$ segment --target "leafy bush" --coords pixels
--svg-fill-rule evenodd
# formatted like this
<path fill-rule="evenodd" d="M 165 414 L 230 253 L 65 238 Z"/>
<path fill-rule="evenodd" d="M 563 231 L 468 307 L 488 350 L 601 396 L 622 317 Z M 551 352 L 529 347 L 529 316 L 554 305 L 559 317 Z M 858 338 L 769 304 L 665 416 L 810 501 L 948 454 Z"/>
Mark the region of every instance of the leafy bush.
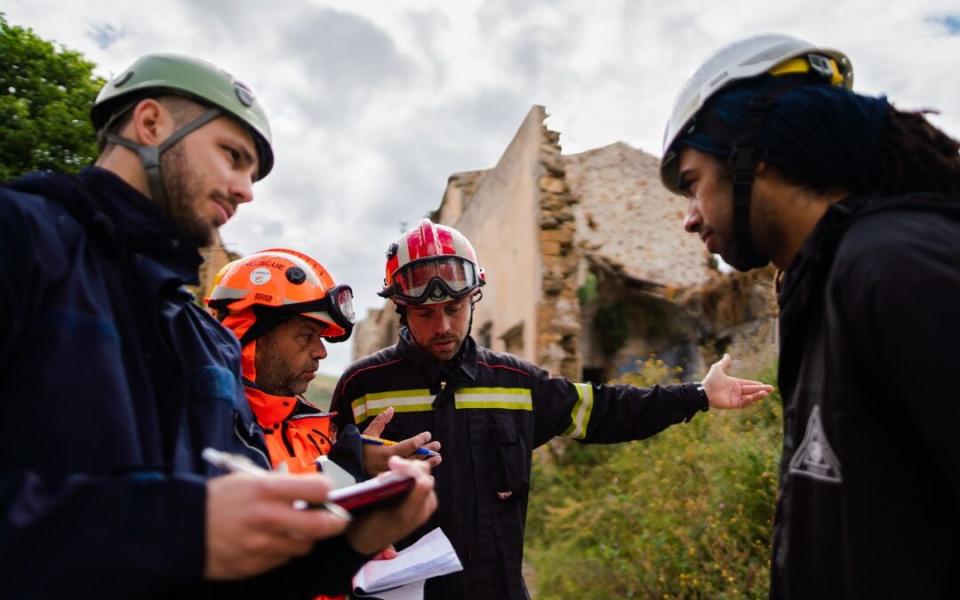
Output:
<path fill-rule="evenodd" d="M 765 598 L 768 584 L 770 544 L 781 436 L 779 395 L 774 395 L 744 411 L 710 411 L 645 441 L 610 446 L 561 444 L 537 452 L 527 530 L 526 558 L 533 571 L 533 586 L 540 599 L 565 598 Z M 673 378 L 677 374 L 661 362 L 650 359 L 640 374 L 626 376 L 623 382 L 646 386 Z M 759 378 L 772 383 L 776 376 L 772 370 Z"/>

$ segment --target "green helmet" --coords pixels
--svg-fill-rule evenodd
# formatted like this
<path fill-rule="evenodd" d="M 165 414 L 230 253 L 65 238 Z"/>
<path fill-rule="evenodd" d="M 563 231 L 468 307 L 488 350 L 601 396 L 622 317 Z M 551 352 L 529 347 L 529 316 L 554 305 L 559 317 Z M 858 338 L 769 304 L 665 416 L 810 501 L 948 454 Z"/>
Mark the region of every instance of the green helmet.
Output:
<path fill-rule="evenodd" d="M 265 177 L 272 168 L 274 159 L 272 150 L 270 126 L 265 112 L 252 90 L 246 85 L 215 65 L 199 59 L 175 54 L 154 54 L 141 57 L 130 67 L 103 87 L 95 101 L 91 111 L 91 119 L 95 129 L 99 131 L 108 125 L 117 112 L 154 93 L 166 92 L 186 96 L 217 108 L 233 117 L 250 130 L 256 143 L 259 163 L 258 179 Z"/>

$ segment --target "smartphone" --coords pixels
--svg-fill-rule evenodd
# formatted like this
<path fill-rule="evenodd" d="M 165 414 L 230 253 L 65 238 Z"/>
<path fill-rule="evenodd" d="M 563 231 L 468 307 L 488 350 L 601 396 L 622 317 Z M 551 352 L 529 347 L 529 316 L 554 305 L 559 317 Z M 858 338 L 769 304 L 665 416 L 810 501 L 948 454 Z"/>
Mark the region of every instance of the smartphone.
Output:
<path fill-rule="evenodd" d="M 415 481 L 413 477 L 400 475 L 391 472 L 381 476 L 359 483 L 330 491 L 328 495 L 328 500 L 337 504 L 353 514 L 375 507 L 386 505 L 393 501 L 398 501 L 413 488 Z"/>

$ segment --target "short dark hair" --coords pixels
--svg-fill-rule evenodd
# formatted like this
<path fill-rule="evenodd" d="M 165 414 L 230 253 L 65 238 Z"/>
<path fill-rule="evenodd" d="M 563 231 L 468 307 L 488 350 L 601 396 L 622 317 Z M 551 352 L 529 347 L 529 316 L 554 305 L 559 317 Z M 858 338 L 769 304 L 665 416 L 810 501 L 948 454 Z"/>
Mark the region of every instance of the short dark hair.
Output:
<path fill-rule="evenodd" d="M 169 94 L 156 95 L 152 94 L 145 94 L 134 99 L 118 108 L 108 120 L 102 129 L 97 132 L 97 139 L 102 151 L 111 143 L 106 139 L 107 134 L 118 134 L 130 123 L 134 109 L 138 103 L 148 98 L 152 98 L 161 104 L 170 112 L 175 124 L 180 126 L 200 116 L 209 106 L 192 98 L 181 95 Z"/>

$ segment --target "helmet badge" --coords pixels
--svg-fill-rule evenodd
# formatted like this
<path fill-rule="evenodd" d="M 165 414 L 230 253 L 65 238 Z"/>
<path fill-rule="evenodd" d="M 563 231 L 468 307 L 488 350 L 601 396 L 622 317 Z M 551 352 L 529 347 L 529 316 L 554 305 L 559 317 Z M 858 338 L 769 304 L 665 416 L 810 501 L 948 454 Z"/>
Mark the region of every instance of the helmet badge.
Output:
<path fill-rule="evenodd" d="M 271 278 L 271 273 L 269 269 L 262 267 L 253 270 L 250 275 L 250 281 L 255 285 L 262 285 L 268 282 Z"/>

